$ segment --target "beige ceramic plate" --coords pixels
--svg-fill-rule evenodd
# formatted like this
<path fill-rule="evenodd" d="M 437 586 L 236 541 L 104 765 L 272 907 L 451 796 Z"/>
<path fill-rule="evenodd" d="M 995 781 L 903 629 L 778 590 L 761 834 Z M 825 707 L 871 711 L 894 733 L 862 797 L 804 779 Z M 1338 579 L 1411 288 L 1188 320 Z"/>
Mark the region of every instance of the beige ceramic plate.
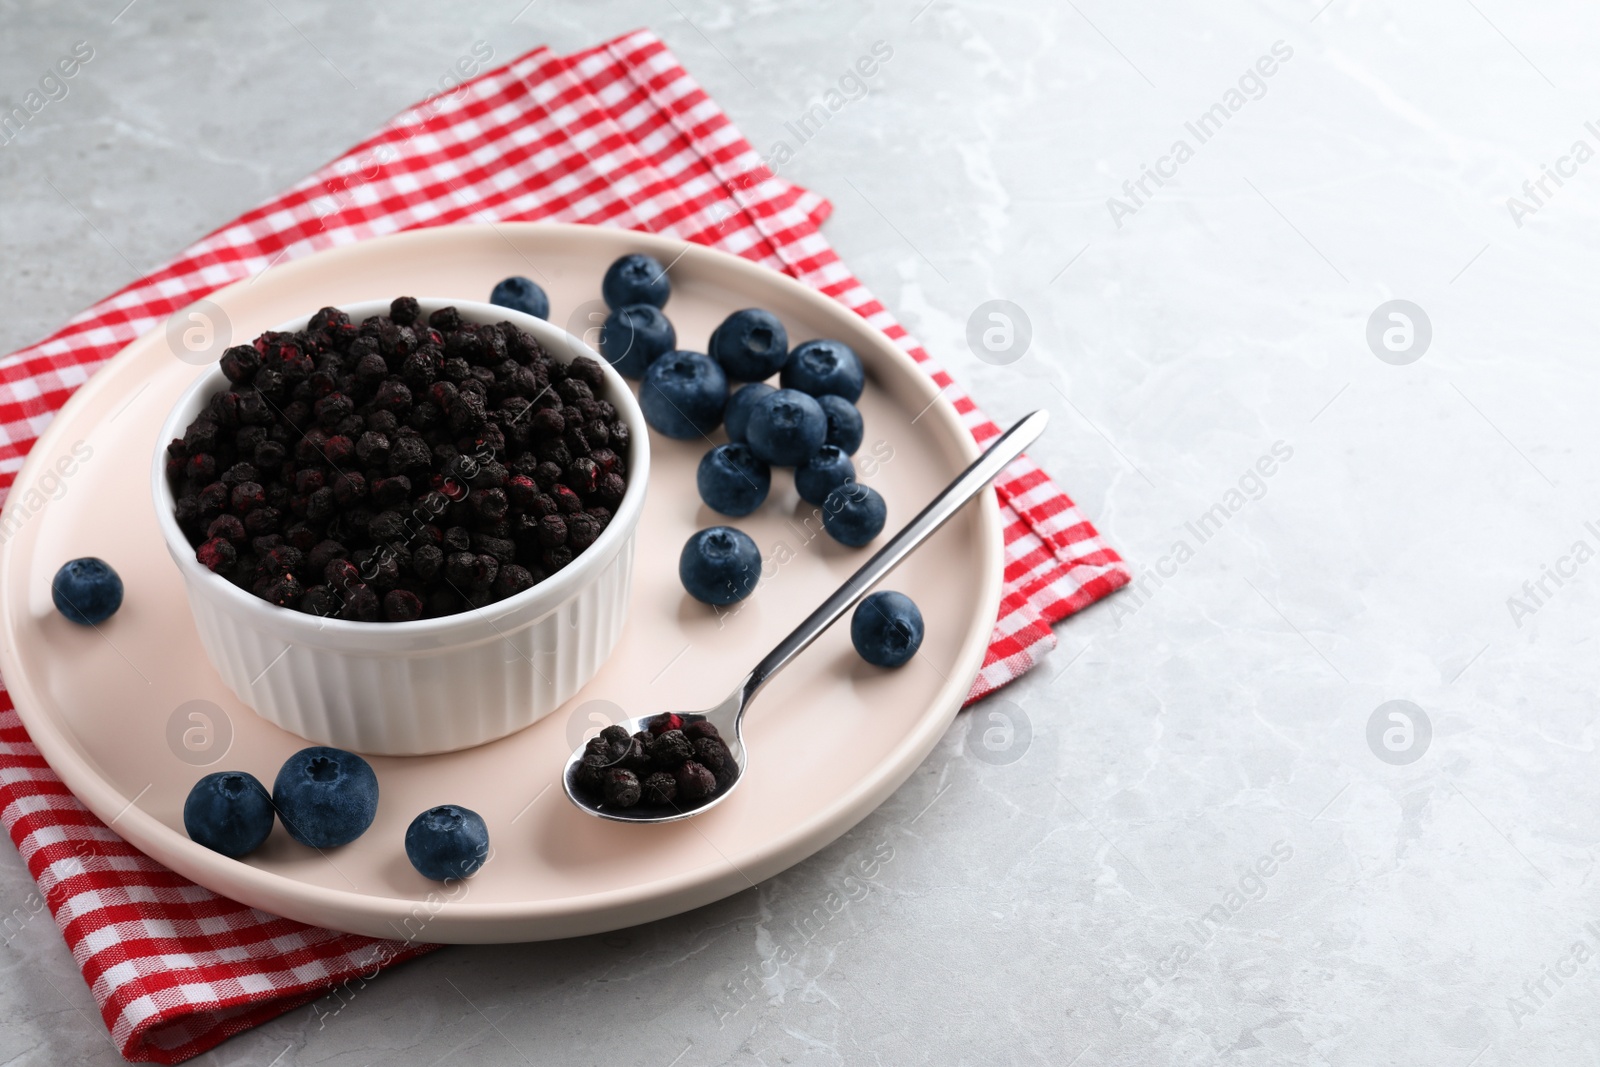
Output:
<path fill-rule="evenodd" d="M 377 821 L 360 840 L 324 855 L 295 844 L 279 826 L 263 848 L 241 863 L 188 841 L 180 813 L 190 785 L 210 770 L 245 769 L 270 785 L 282 759 L 305 744 L 239 705 L 208 664 L 154 518 L 146 470 L 163 416 L 201 368 L 176 356 L 166 328 L 131 343 L 65 406 L 35 447 L 9 498 L 6 528 L 19 524 L 0 551 L 0 669 L 35 743 L 78 798 L 134 845 L 186 877 L 229 897 L 299 921 L 377 936 L 449 942 L 537 940 L 610 930 L 689 910 L 751 886 L 824 847 L 869 813 L 907 778 L 947 728 L 980 664 L 999 607 L 1003 542 L 992 490 L 957 517 L 885 582 L 917 600 L 928 624 L 921 655 L 896 673 L 869 668 L 855 656 L 841 622 L 763 692 L 748 718 L 749 777 L 733 801 L 685 824 L 633 826 L 596 820 L 570 807 L 557 780 L 569 749 L 608 715 L 709 707 L 869 554 L 820 537 L 787 472 L 777 472 L 767 505 L 739 524 L 755 538 L 768 562 L 764 584 L 736 613 L 722 617 L 682 593 L 675 562 L 689 533 L 722 520 L 698 502 L 693 472 L 707 446 L 656 438 L 627 626 L 614 656 L 569 705 L 512 738 L 444 756 L 373 759 L 382 790 Z M 235 343 L 323 305 L 408 294 L 482 299 L 502 276 L 527 273 L 547 287 L 558 326 L 597 299 L 602 272 L 619 254 L 643 250 L 672 265 L 673 296 L 666 308 L 684 348 L 698 348 L 723 316 L 743 306 L 769 307 L 786 323 L 792 343 L 820 335 L 845 340 L 863 356 L 868 373 L 861 475 L 887 498 L 891 530 L 904 523 L 977 453 L 971 438 L 923 371 L 861 318 L 796 282 L 739 258 L 660 237 L 588 227 L 514 224 L 434 229 L 369 241 L 285 264 L 214 294 Z M 402 849 L 403 831 L 418 811 L 448 801 L 481 812 L 491 831 L 493 857 L 473 879 L 449 893 L 412 871 Z M 84 554 L 105 557 L 125 578 L 125 606 L 97 630 L 73 626 L 53 610 L 48 585 L 59 564 Z"/>

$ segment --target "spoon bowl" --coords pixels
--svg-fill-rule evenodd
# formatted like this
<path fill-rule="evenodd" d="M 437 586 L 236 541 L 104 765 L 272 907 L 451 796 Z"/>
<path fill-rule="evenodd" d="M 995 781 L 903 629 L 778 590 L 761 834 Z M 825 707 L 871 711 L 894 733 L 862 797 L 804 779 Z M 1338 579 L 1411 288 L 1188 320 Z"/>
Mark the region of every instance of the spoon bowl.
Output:
<path fill-rule="evenodd" d="M 726 785 L 720 783 L 716 792 L 699 801 L 678 801 L 671 807 L 663 808 L 642 803 L 625 808 L 607 804 L 599 794 L 583 788 L 580 778 L 586 746 L 581 746 L 571 754 L 564 769 L 563 782 L 569 799 L 580 808 L 596 817 L 622 822 L 673 822 L 699 815 L 727 799 L 743 777 L 748 765 L 748 752 L 742 740 L 742 699 L 744 687 L 714 708 L 701 712 L 662 713 L 622 720 L 616 723 L 632 735 L 642 732 L 654 733 L 653 727 L 658 726 L 670 715 L 675 714 L 680 721 L 680 729 L 699 722 L 709 722 L 715 727 L 733 759 L 734 771 Z"/>
<path fill-rule="evenodd" d="M 603 740 L 584 742 L 567 758 L 562 782 L 569 800 L 584 812 L 599 818 L 632 823 L 675 822 L 699 815 L 728 799 L 748 772 L 748 753 L 742 738 L 742 721 L 754 697 L 772 677 L 868 593 L 870 589 L 977 494 L 1043 432 L 1049 416 L 1037 410 L 1017 422 L 994 443 L 750 671 L 730 696 L 714 707 L 700 712 L 663 712 L 617 723 L 631 736 L 643 731 L 653 735 L 664 731 L 673 715 L 679 720 L 678 728 L 699 722 L 711 722 L 732 757 L 733 772 L 718 779 L 715 791 L 704 798 L 661 805 L 640 802 L 630 805 L 607 802 L 596 784 L 602 775 L 630 760 L 631 748 L 618 752 Z M 584 761 L 592 746 L 597 758 L 586 768 Z"/>

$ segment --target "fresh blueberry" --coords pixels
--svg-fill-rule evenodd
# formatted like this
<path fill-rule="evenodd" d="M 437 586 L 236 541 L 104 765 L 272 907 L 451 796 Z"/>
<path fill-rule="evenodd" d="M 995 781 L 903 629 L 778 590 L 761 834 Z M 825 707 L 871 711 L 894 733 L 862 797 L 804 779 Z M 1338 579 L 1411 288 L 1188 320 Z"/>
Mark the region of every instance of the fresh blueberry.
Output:
<path fill-rule="evenodd" d="M 69 561 L 58 570 L 52 582 L 52 597 L 57 610 L 68 619 L 81 625 L 96 625 L 106 620 L 118 610 L 123 600 L 124 592 L 123 582 L 113 568 L 103 560 L 93 557 L 84 557 Z"/>
<path fill-rule="evenodd" d="M 446 804 L 434 807 L 418 815 L 408 826 L 404 840 L 406 854 L 415 869 L 425 877 L 440 881 L 468 878 L 480 868 L 488 857 L 489 835 L 484 821 L 475 811 L 456 805 Z"/>
<path fill-rule="evenodd" d="M 270 834 L 274 821 L 273 803 L 261 782 L 248 772 L 224 771 L 206 775 L 193 786 L 185 802 L 183 812 L 184 826 L 191 839 L 204 846 L 229 857 L 239 858 L 258 848 Z"/>
<path fill-rule="evenodd" d="M 756 403 L 764 397 L 777 391 L 774 387 L 761 382 L 754 382 L 742 386 L 731 394 L 724 411 L 724 426 L 730 440 L 736 442 L 746 442 L 748 421 Z"/>
<path fill-rule="evenodd" d="M 496 285 L 490 294 L 490 303 L 528 314 L 539 319 L 549 319 L 549 299 L 544 290 L 529 278 L 512 275 Z"/>
<path fill-rule="evenodd" d="M 826 418 L 816 400 L 804 393 L 785 388 L 763 397 L 754 404 L 745 428 L 747 441 L 757 456 L 773 466 L 797 467 L 824 443 L 827 427 Z"/>
<path fill-rule="evenodd" d="M 882 497 L 875 490 L 852 480 L 836 488 L 827 496 L 823 504 L 823 524 L 828 533 L 841 543 L 851 547 L 859 547 L 869 542 L 883 529 L 886 519 L 886 506 Z"/>
<path fill-rule="evenodd" d="M 636 304 L 648 304 L 659 308 L 665 305 L 670 295 L 670 286 L 665 267 L 653 257 L 642 254 L 630 254 L 619 258 L 607 269 L 602 282 L 602 294 L 608 306 L 614 309 Z"/>
<path fill-rule="evenodd" d="M 659 308 L 648 304 L 637 304 L 619 308 L 611 312 L 605 321 L 599 339 L 600 352 L 620 373 L 632 379 L 642 378 L 649 364 L 676 347 L 676 334 L 672 324 Z"/>
<path fill-rule="evenodd" d="M 298 842 L 316 848 L 332 848 L 352 842 L 368 828 L 376 815 L 379 793 L 377 777 L 366 760 L 358 755 L 332 747 L 316 746 L 299 750 L 284 763 L 275 780 L 271 798 L 287 831 Z"/>
<path fill-rule="evenodd" d="M 707 435 L 720 424 L 727 399 L 727 381 L 720 366 L 704 354 L 680 350 L 666 353 L 650 364 L 645 372 L 639 395 L 639 402 L 648 425 L 668 437 L 687 440 Z"/>
<path fill-rule="evenodd" d="M 727 605 L 743 599 L 753 591 L 760 577 L 761 561 L 756 544 L 746 533 L 728 526 L 715 526 L 697 532 L 691 536 L 680 555 L 679 576 L 686 591 L 697 600 L 713 606 Z"/>
<path fill-rule="evenodd" d="M 745 516 L 757 509 L 767 497 L 771 481 L 769 465 L 759 459 L 747 445 L 739 442 L 715 446 L 702 458 L 697 471 L 697 486 L 702 500 L 715 511 L 734 517 Z"/>
<path fill-rule="evenodd" d="M 826 444 L 836 446 L 847 454 L 853 455 L 861 444 L 864 429 L 862 417 L 854 404 L 840 396 L 833 394 L 825 394 L 816 398 L 827 420 Z"/>
<path fill-rule="evenodd" d="M 834 340 L 818 339 L 805 342 L 792 350 L 780 376 L 780 384 L 787 389 L 795 389 L 814 396 L 837 395 L 854 404 L 864 390 L 864 371 L 859 357 L 848 345 Z"/>
<path fill-rule="evenodd" d="M 868 596 L 857 607 L 852 617 L 850 630 L 852 642 L 862 658 L 872 665 L 887 668 L 901 667 L 917 653 L 924 636 L 924 622 L 919 609 L 909 597 L 895 591 L 879 591 Z"/>
<path fill-rule="evenodd" d="M 756 382 L 764 380 L 782 369 L 788 357 L 787 334 L 781 322 L 770 312 L 756 307 L 733 312 L 714 332 L 709 346 L 709 353 L 723 368 L 731 380 Z"/>
<path fill-rule="evenodd" d="M 855 470 L 849 456 L 837 446 L 825 444 L 816 451 L 794 473 L 794 483 L 801 498 L 811 504 L 822 505 L 833 490 L 855 478 Z"/>

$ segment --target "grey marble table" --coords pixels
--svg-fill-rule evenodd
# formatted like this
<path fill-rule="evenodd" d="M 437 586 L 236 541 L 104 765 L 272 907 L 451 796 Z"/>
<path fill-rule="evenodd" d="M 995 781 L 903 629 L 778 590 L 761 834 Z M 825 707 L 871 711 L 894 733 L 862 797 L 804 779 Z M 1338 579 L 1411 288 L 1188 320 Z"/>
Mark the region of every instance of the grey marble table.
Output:
<path fill-rule="evenodd" d="M 1600 1055 L 1600 908 L 1592 879 L 1600 836 L 1596 649 L 1600 536 L 1595 288 L 1600 230 L 1599 24 L 1578 2 L 1058 3 L 492 0 L 465 3 L 147 0 L 0 1 L 0 99 L 14 104 L 80 40 L 94 53 L 75 79 L 0 150 L 0 351 L 16 348 L 325 161 L 419 96 L 475 41 L 505 60 L 541 42 L 569 50 L 642 24 L 654 27 L 764 153 L 879 40 L 893 58 L 781 168 L 838 205 L 827 232 L 863 279 L 1002 422 L 1042 404 L 1057 417 L 1037 455 L 1135 564 L 1136 587 L 1059 627 L 1061 645 L 1041 669 L 958 721 L 914 778 L 875 815 L 808 863 L 712 907 L 636 930 L 564 943 L 448 949 L 376 980 L 330 1019 L 301 1009 L 194 1061 L 205 1064 L 1118 1064 L 1550 1064 Z M 54 924 L 39 919 L 0 946 L 0 1063 L 118 1063 Z M 1026 349 L 968 344 L 990 300 L 1012 301 L 1032 327 Z M 0 912 L 23 906 L 33 887 L 14 851 L 0 848 Z M 1018 727 L 999 753 L 979 743 L 998 710 Z M 851 877 L 846 906 L 818 910 Z"/>

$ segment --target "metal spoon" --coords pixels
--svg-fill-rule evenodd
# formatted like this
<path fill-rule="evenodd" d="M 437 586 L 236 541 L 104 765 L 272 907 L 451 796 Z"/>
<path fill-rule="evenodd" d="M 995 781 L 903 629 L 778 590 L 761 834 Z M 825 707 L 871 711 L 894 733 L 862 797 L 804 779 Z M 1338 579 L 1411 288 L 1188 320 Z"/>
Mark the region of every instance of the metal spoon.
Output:
<path fill-rule="evenodd" d="M 600 798 L 587 795 L 577 781 L 585 746 L 578 746 L 566 763 L 562 780 L 569 799 L 582 810 L 599 818 L 636 823 L 672 822 L 698 815 L 723 802 L 744 778 L 749 759 L 742 738 L 742 722 L 751 701 L 767 682 L 865 595 L 880 580 L 984 488 L 997 474 L 1039 437 L 1048 421 L 1048 414 L 1041 410 L 1024 417 L 1007 431 L 760 662 L 722 703 L 703 712 L 676 712 L 684 726 L 706 720 L 715 725 L 732 756 L 737 771 L 707 799 L 664 807 L 644 803 L 626 808 L 606 804 Z M 648 729 L 668 712 L 618 722 L 630 735 Z"/>

